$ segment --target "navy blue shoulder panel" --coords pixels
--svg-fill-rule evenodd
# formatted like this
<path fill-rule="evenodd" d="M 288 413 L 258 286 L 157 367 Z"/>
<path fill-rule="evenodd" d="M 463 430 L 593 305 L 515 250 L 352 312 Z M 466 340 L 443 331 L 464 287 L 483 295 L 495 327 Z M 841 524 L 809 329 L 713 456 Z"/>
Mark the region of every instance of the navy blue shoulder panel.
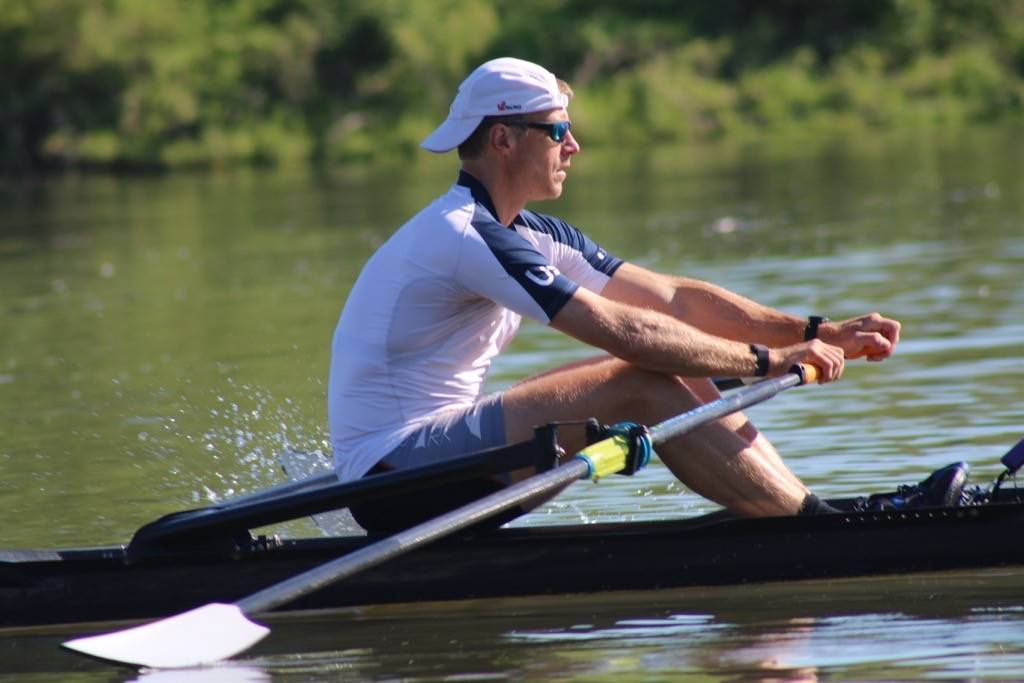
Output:
<path fill-rule="evenodd" d="M 497 220 L 498 216 L 490 196 L 485 186 L 476 178 L 464 170 L 460 170 L 457 182 L 457 184 L 465 187 L 469 189 L 472 197 L 477 204 L 482 206 Z"/>
<path fill-rule="evenodd" d="M 472 220 L 472 226 L 476 231 L 507 273 L 520 285 L 551 320 L 572 297 L 578 288 L 577 284 L 563 275 L 531 244 L 513 229 L 503 226 L 486 213 L 477 211 Z"/>
<path fill-rule="evenodd" d="M 566 245 L 579 252 L 586 261 L 595 269 L 609 276 L 613 275 L 622 264 L 622 260 L 610 254 L 589 238 L 579 229 L 563 220 L 555 217 L 524 210 L 520 215 L 521 222 L 531 229 L 551 236 L 555 241 Z"/>

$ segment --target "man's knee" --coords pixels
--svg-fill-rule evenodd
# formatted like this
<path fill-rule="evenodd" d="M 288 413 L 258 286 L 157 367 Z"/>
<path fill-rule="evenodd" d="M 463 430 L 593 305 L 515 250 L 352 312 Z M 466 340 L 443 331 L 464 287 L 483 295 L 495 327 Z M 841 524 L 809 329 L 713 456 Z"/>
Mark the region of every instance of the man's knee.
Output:
<path fill-rule="evenodd" d="M 648 370 L 634 366 L 627 365 L 616 379 L 611 394 L 613 398 L 621 401 L 620 409 L 626 419 L 653 421 L 693 408 L 704 402 L 691 386 L 690 381 L 673 375 Z"/>
<path fill-rule="evenodd" d="M 605 362 L 557 371 L 523 383 L 507 391 L 503 400 L 509 439 L 524 438 L 525 431 L 542 422 L 583 419 L 593 417 L 607 422 L 630 420 L 649 423 L 694 407 L 705 401 L 688 380 L 638 367 L 617 359 L 610 359 Z"/>

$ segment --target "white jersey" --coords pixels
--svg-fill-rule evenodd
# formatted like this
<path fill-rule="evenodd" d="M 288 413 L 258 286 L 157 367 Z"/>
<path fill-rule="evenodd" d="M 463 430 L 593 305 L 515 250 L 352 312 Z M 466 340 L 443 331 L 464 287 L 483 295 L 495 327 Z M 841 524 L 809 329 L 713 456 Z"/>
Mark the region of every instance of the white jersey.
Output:
<path fill-rule="evenodd" d="M 580 286 L 599 293 L 623 261 L 608 254 L 574 227 L 558 219 L 524 210 L 509 228 L 499 223 L 485 187 L 464 171 L 453 188 L 402 226 L 368 261 L 349 294 L 334 335 L 328 395 L 329 420 L 336 469 L 342 481 L 358 478 L 417 429 L 450 411 L 467 408 L 480 399 L 491 362 L 515 336 L 523 315 L 547 325 Z"/>

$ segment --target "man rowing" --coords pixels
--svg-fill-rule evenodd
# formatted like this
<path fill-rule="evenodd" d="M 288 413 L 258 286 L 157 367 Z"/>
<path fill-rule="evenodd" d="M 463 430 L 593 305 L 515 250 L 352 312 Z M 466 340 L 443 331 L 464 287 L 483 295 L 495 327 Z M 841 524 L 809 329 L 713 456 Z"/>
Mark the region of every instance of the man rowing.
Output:
<path fill-rule="evenodd" d="M 529 202 L 559 198 L 573 158 L 580 150 L 567 112 L 571 88 L 540 65 L 505 57 L 481 65 L 462 82 L 446 119 L 421 145 L 435 154 L 457 150 L 462 168 L 453 187 L 401 227 L 368 261 L 347 299 L 334 336 L 328 402 L 335 465 L 341 479 L 424 465 L 531 438 L 535 425 L 594 417 L 606 424 L 627 421 L 650 425 L 719 397 L 711 376 L 778 376 L 800 362 L 819 367 L 823 383 L 840 378 L 846 359 L 885 360 L 896 350 L 900 323 L 874 312 L 837 322 L 787 314 L 704 281 L 658 273 L 615 257 L 565 221 L 526 209 Z M 741 414 L 734 414 L 658 448 L 659 457 L 685 486 L 746 517 L 834 512 L 793 474 L 768 440 Z M 523 315 L 605 352 L 589 360 L 554 368 L 497 393 L 483 394 L 488 368 L 515 335 Z M 352 514 L 368 530 L 392 530 L 461 504 L 507 484 L 508 479 L 461 484 L 420 498 L 356 507 Z M 565 429 L 561 440 L 570 454 L 585 446 L 583 435 Z"/>

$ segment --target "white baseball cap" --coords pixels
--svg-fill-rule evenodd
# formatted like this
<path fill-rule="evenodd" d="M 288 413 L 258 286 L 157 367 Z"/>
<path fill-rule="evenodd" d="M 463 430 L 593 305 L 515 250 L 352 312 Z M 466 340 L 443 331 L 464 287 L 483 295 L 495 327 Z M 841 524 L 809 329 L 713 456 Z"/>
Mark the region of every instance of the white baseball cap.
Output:
<path fill-rule="evenodd" d="M 439 153 L 447 152 L 457 147 L 473 133 L 485 116 L 503 116 L 529 113 L 567 107 L 568 99 L 559 89 L 555 76 L 539 65 L 519 59 L 506 57 L 489 61 L 476 68 L 462 83 L 452 104 L 447 119 L 422 142 L 420 146 L 429 151 Z"/>

